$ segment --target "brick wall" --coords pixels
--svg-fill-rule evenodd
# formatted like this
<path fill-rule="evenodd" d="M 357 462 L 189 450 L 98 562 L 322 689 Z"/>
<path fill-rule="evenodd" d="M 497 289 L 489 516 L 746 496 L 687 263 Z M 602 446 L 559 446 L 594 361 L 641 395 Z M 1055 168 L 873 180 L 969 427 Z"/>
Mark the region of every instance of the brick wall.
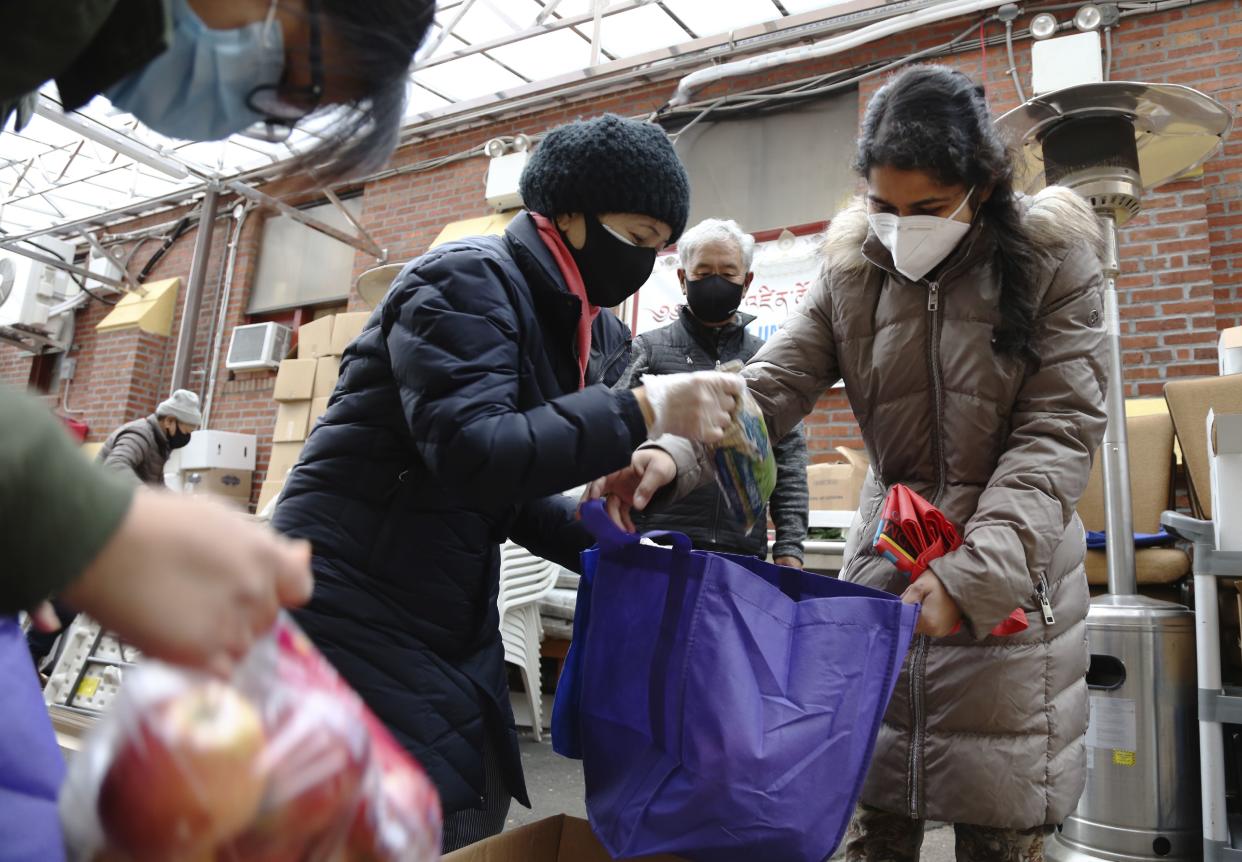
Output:
<path fill-rule="evenodd" d="M 1168 186 L 1147 200 L 1145 212 L 1122 230 L 1122 309 L 1127 386 L 1129 395 L 1159 395 L 1166 378 L 1215 373 L 1217 329 L 1242 323 L 1242 131 L 1235 131 L 1226 148 L 1206 165 L 1202 175 Z M 1186 83 L 1213 95 L 1237 113 L 1242 99 L 1242 0 L 1217 0 L 1191 7 L 1125 18 L 1115 34 L 1113 78 Z M 103 311 L 93 303 L 77 315 L 77 374 L 71 385 L 69 402 L 92 425 L 92 439 L 100 439 L 119 423 L 147 413 L 168 391 L 180 309 L 172 338 L 122 333 L 100 335 L 93 330 Z M 426 171 L 399 173 L 363 187 L 363 222 L 396 262 L 422 253 L 446 222 L 487 214 L 483 191 L 486 160 L 475 157 Z M 611 111 L 629 115 L 647 114 L 663 105 L 676 83 L 672 78 L 590 100 L 568 103 L 408 146 L 396 155 L 392 167 L 398 169 L 474 147 L 494 136 L 539 132 L 575 117 Z M 274 413 L 271 373 L 230 374 L 222 368 L 216 378 L 211 423 L 215 428 L 256 433 L 260 442 L 256 490 L 263 480 Z M 719 83 L 700 97 L 795 79 L 888 59 L 947 41 L 970 23 L 962 18 L 835 57 L 769 71 L 760 76 Z M 996 114 L 1018 105 L 1002 45 L 985 47 L 974 37 L 946 60 L 984 83 Z M 205 395 L 219 280 L 232 223 L 227 213 L 217 222 L 191 371 L 192 385 Z M 862 445 L 844 393 L 837 389 L 825 397 L 807 423 L 814 458 L 825 458 L 835 445 Z M 227 349 L 227 332 L 247 319 L 243 313 L 257 258 L 263 214 L 255 211 L 247 219 L 240 238 L 221 351 Z M 173 246 L 150 277 L 188 277 L 195 233 L 191 230 Z M 29 359 L 0 347 L 0 383 L 24 383 L 29 373 Z M 267 191 L 295 202 L 313 193 L 293 181 L 272 185 Z M 117 234 L 176 217 L 175 211 L 111 228 Z M 1017 43 L 1018 67 L 1029 70 L 1029 42 Z M 882 81 L 870 78 L 861 85 L 860 107 Z M 374 265 L 361 251 L 355 256 L 354 275 Z M 143 261 L 156 244 L 147 242 L 134 258 Z M 983 35 L 993 37 L 1001 28 L 992 24 Z"/>

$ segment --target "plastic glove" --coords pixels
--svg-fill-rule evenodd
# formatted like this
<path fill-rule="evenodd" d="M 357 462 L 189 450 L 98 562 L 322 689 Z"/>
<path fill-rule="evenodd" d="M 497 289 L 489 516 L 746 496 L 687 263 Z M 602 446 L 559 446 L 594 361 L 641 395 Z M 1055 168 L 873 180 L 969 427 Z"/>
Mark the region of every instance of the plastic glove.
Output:
<path fill-rule="evenodd" d="M 742 376 L 714 371 L 662 375 L 644 375 L 643 387 L 654 418 L 649 429 L 652 439 L 666 433 L 713 445 L 723 439 L 740 407 L 745 385 Z"/>

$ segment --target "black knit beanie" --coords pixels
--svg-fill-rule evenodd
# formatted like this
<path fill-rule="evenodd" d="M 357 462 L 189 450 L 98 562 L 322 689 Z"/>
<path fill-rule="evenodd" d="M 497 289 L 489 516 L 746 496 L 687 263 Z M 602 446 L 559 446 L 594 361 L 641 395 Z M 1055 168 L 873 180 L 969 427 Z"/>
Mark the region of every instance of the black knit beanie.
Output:
<path fill-rule="evenodd" d="M 685 171 L 664 130 L 657 125 L 606 114 L 593 119 L 570 123 L 551 130 L 535 150 L 521 176 L 520 191 L 527 209 L 549 217 L 572 213 L 635 213 L 651 216 L 668 224 L 672 230 L 671 241 L 676 241 L 685 228 L 689 209 L 689 182 Z"/>

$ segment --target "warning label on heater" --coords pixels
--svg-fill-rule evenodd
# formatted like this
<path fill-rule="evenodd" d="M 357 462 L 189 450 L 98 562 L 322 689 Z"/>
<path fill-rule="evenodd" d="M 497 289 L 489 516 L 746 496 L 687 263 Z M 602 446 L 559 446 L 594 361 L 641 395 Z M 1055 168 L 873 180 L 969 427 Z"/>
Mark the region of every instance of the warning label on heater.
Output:
<path fill-rule="evenodd" d="M 1089 724 L 1087 735 L 1087 746 L 1117 751 L 1133 752 L 1137 750 L 1137 739 L 1135 701 L 1131 699 L 1100 696 L 1091 696 Z"/>

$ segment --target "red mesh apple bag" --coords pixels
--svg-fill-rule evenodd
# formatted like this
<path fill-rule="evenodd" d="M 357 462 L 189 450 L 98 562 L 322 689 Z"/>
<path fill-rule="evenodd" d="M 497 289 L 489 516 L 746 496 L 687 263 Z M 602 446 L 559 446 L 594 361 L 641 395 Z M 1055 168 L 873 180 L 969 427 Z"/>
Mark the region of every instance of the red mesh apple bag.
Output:
<path fill-rule="evenodd" d="M 231 679 L 221 680 L 150 661 L 126 678 L 117 703 L 72 762 L 59 800 L 70 859 L 118 862 L 426 862 L 440 858 L 441 814 L 435 786 L 288 617 L 283 614 L 271 633 L 258 643 Z"/>

